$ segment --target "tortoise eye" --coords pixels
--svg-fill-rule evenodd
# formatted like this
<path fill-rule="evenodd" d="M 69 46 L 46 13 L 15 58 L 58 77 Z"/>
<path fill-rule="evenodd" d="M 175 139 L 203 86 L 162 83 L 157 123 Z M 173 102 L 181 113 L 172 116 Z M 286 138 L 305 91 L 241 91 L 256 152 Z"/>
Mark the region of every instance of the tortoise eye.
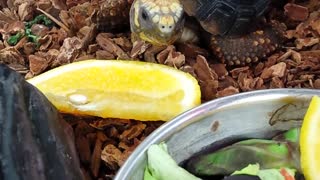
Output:
<path fill-rule="evenodd" d="M 147 19 L 148 21 L 149 17 L 146 11 L 143 9 L 141 13 L 141 15 L 142 19 L 146 21 Z"/>

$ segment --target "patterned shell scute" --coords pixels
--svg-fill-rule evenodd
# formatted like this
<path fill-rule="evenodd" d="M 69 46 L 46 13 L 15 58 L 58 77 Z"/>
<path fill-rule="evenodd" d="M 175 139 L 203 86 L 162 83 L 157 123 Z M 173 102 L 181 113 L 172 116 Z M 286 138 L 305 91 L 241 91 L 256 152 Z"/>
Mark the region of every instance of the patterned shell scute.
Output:
<path fill-rule="evenodd" d="M 261 16 L 265 12 L 269 5 L 270 0 L 181 0 L 187 13 L 188 14 L 197 18 L 205 30 L 209 32 L 214 35 L 231 35 L 242 34 L 246 32 L 251 23 L 253 23 L 255 19 Z"/>

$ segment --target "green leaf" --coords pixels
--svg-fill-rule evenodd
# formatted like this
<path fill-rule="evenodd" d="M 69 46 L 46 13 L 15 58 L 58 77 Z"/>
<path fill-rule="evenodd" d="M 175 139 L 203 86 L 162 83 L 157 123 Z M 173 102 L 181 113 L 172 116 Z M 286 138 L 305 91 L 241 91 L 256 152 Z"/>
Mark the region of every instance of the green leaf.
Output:
<path fill-rule="evenodd" d="M 294 145 L 286 142 L 282 142 L 278 141 L 257 139 L 251 139 L 239 142 L 214 152 L 211 152 L 193 157 L 187 163 L 186 167 L 188 171 L 196 175 L 228 175 L 251 164 L 255 164 L 258 163 L 262 169 L 268 169 L 286 167 L 298 169 L 299 165 L 299 153 Z"/>
<path fill-rule="evenodd" d="M 23 37 L 24 36 L 23 33 L 18 32 L 18 33 L 14 35 L 9 37 L 7 41 L 7 43 L 11 46 L 13 46 L 17 44 Z"/>
<path fill-rule="evenodd" d="M 48 27 L 50 27 L 54 25 L 54 23 L 46 16 L 42 14 L 37 16 L 33 19 L 33 20 L 26 23 L 25 24 L 26 29 L 30 29 L 31 28 L 33 24 L 39 24 L 41 23 Z"/>
<path fill-rule="evenodd" d="M 254 176 L 258 174 L 259 172 L 260 167 L 259 164 L 249 164 L 248 166 L 238 171 L 236 171 L 233 173 L 232 174 L 232 175 L 241 174 L 252 175 Z"/>
<path fill-rule="evenodd" d="M 281 174 L 280 169 L 266 169 L 264 170 L 260 170 L 258 174 L 259 178 L 262 180 L 285 180 L 285 177 Z M 293 178 L 295 175 L 295 170 L 293 169 L 285 168 L 286 172 L 288 172 Z"/>
<path fill-rule="evenodd" d="M 293 128 L 287 131 L 286 132 L 274 137 L 273 140 L 280 141 L 285 141 L 295 143 L 299 143 L 300 132 L 300 128 Z"/>
<path fill-rule="evenodd" d="M 157 179 L 153 177 L 149 171 L 148 166 L 145 168 L 144 175 L 144 180 L 157 180 Z"/>
<path fill-rule="evenodd" d="M 165 143 L 161 143 L 158 145 L 155 144 L 150 146 L 147 152 L 148 163 L 144 174 L 145 180 L 199 180 L 201 179 L 191 174 L 187 171 L 179 166 L 177 164 L 172 157 L 168 154 L 167 149 L 167 147 Z"/>
<path fill-rule="evenodd" d="M 261 169 L 260 171 L 260 167 L 259 164 L 251 164 L 246 167 L 240 170 L 234 172 L 232 175 L 248 175 L 257 176 L 262 180 L 285 180 L 285 178 L 281 173 L 281 172 L 279 171 L 284 170 L 293 177 L 295 176 L 295 174 L 296 170 L 294 169 L 285 168 L 277 169 Z"/>

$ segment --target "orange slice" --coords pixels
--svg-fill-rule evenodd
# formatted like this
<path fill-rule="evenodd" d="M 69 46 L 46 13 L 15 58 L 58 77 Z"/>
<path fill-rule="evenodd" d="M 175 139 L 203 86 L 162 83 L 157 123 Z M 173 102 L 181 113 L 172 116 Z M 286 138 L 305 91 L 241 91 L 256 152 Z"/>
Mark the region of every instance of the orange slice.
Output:
<path fill-rule="evenodd" d="M 97 116 L 107 118 L 107 117 L 143 120 L 169 120 L 183 112 L 201 104 L 201 97 L 200 88 L 196 79 L 189 74 L 168 66 L 157 64 L 137 61 L 119 60 L 86 60 L 61 66 L 28 80 L 28 82 L 37 87 L 61 112 L 68 113 Z"/>
<path fill-rule="evenodd" d="M 300 141 L 301 161 L 301 167 L 306 180 L 318 180 L 320 177 L 320 99 L 318 96 L 314 96 L 311 101 L 308 109 L 304 118 L 301 129 Z"/>

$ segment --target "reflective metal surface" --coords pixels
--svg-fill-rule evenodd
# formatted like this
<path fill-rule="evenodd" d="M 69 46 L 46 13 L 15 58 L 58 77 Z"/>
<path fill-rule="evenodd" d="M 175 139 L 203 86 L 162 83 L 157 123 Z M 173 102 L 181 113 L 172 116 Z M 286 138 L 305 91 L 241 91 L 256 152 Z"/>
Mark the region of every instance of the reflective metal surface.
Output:
<path fill-rule="evenodd" d="M 187 159 L 193 154 L 212 144 L 212 143 L 221 141 L 227 138 L 267 138 L 271 137 L 276 133 L 300 125 L 309 104 L 310 100 L 313 95 L 320 95 L 320 90 L 302 89 L 275 89 L 271 90 L 265 90 L 253 91 L 217 99 L 203 104 L 180 115 L 160 127 L 150 135 L 138 146 L 118 172 L 114 180 L 142 180 L 144 170 L 146 163 L 146 151 L 151 144 L 159 143 L 164 140 L 167 143 L 169 152 L 174 159 L 179 163 Z"/>

